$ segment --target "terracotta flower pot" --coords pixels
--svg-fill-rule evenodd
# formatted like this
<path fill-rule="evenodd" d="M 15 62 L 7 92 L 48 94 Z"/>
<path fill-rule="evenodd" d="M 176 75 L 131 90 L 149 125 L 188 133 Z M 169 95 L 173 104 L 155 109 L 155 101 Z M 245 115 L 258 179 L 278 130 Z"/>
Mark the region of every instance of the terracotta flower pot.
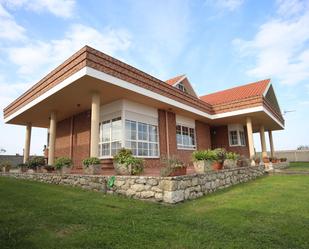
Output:
<path fill-rule="evenodd" d="M 269 158 L 265 157 L 263 159 L 264 164 L 265 163 L 269 163 L 270 162 Z"/>
<path fill-rule="evenodd" d="M 169 175 L 170 176 L 175 176 L 186 175 L 187 167 L 177 167 L 179 168 L 175 168 Z"/>
<path fill-rule="evenodd" d="M 214 162 L 212 165 L 213 170 L 222 170 L 223 166 L 223 163 L 219 162 Z"/>

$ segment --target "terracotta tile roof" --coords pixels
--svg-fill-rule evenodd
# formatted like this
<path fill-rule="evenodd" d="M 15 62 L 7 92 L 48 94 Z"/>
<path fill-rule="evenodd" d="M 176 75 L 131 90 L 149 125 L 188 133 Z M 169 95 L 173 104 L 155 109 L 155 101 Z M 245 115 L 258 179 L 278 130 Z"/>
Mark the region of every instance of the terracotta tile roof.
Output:
<path fill-rule="evenodd" d="M 221 91 L 206 95 L 200 97 L 200 99 L 212 105 L 221 104 L 231 102 L 248 98 L 256 96 L 260 96 L 263 94 L 267 87 L 270 81 L 270 79 L 266 79 L 264 80 L 263 80 L 232 88 Z"/>
<path fill-rule="evenodd" d="M 167 80 L 165 82 L 170 85 L 173 85 L 181 79 L 181 78 L 185 76 L 185 74 L 181 75 L 180 75 Z"/>

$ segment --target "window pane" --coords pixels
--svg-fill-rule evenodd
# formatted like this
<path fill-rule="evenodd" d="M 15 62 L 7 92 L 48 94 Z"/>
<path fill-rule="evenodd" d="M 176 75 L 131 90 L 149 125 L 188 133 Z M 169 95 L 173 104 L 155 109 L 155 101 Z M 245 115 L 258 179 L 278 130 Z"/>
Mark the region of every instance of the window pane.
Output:
<path fill-rule="evenodd" d="M 138 140 L 142 140 L 147 141 L 148 139 L 148 125 L 143 123 L 138 123 Z"/>
<path fill-rule="evenodd" d="M 111 154 L 112 156 L 116 154 L 118 154 L 116 153 L 120 150 L 121 146 L 121 144 L 118 140 L 117 142 L 112 142 L 111 145 Z"/>
<path fill-rule="evenodd" d="M 102 145 L 102 156 L 109 156 L 110 154 L 110 144 L 109 143 L 105 143 L 103 144 Z"/>
<path fill-rule="evenodd" d="M 136 156 L 137 154 L 136 142 L 126 141 L 125 147 L 128 149 L 129 149 L 133 152 L 131 153 Z"/>
<path fill-rule="evenodd" d="M 158 144 L 150 143 L 149 146 L 149 156 L 158 156 Z"/>
<path fill-rule="evenodd" d="M 230 141 L 231 145 L 238 145 L 238 140 L 237 131 L 230 131 Z"/>
<path fill-rule="evenodd" d="M 148 143 L 140 142 L 138 142 L 138 155 L 141 156 L 148 156 Z"/>
<path fill-rule="evenodd" d="M 110 127 L 111 129 L 110 121 L 106 121 L 104 122 L 103 123 L 102 138 L 102 142 L 106 142 L 110 141 Z"/>
<path fill-rule="evenodd" d="M 245 146 L 245 135 L 243 131 L 239 131 L 241 145 Z"/>
<path fill-rule="evenodd" d="M 112 131 L 111 134 L 111 141 L 120 140 L 121 140 L 121 127 L 122 125 L 121 118 L 116 118 L 118 119 L 114 119 L 112 120 L 111 131 Z"/>
<path fill-rule="evenodd" d="M 153 125 L 149 125 L 149 141 L 153 142 L 157 142 L 157 127 Z"/>
<path fill-rule="evenodd" d="M 193 128 L 191 128 L 189 129 L 190 135 L 190 145 L 194 146 L 195 144 L 195 132 Z"/>

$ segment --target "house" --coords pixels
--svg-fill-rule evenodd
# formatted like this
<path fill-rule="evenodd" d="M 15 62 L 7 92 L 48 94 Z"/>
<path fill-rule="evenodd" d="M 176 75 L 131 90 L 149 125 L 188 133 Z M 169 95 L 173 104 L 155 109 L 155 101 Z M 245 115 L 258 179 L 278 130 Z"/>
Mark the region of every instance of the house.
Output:
<path fill-rule="evenodd" d="M 112 162 L 113 155 L 122 147 L 130 148 L 136 156 L 144 158 L 147 165 L 151 167 L 158 167 L 161 157 L 174 155 L 189 163 L 193 150 L 198 150 L 219 147 L 250 157 L 254 156 L 253 132 L 260 133 L 263 154 L 266 156 L 265 131 L 268 131 L 271 152 L 274 153 L 272 131 L 284 129 L 284 122 L 271 81 L 268 79 L 198 97 L 187 77 L 183 75 L 163 81 L 90 47 L 85 46 L 60 65 L 4 109 L 4 121 L 9 124 L 24 125 L 26 129 L 24 156 L 24 161 L 28 161 L 30 148 L 31 127 L 43 127 L 48 129 L 48 163 L 52 165 L 56 157 L 67 156 L 72 158 L 75 168 L 80 168 L 82 160 L 89 156 L 100 157 L 103 167 L 108 167 Z"/>

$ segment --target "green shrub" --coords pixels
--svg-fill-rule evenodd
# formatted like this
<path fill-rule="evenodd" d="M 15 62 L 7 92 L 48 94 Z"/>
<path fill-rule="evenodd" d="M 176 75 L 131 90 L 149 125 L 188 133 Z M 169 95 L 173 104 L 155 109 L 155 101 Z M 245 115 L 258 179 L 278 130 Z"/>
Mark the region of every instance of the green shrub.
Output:
<path fill-rule="evenodd" d="M 165 166 L 166 167 L 175 168 L 179 168 L 186 167 L 182 161 L 175 156 L 172 156 L 168 158 L 167 157 L 163 157 L 161 160 L 161 161 Z"/>
<path fill-rule="evenodd" d="M 226 150 L 223 148 L 216 148 L 214 151 L 215 155 L 216 153 L 216 157 L 215 161 L 220 162 L 218 163 L 223 163 L 226 158 Z"/>
<path fill-rule="evenodd" d="M 85 167 L 89 167 L 91 165 L 95 165 L 100 164 L 100 159 L 96 157 L 87 157 L 89 158 L 85 158 L 82 162 Z"/>
<path fill-rule="evenodd" d="M 132 151 L 128 149 L 122 148 L 121 148 L 118 153 L 114 156 L 114 161 L 118 164 L 124 165 L 126 168 L 131 169 L 130 174 L 135 175 L 143 172 L 144 168 L 144 160 L 140 158 L 137 158 L 132 155 Z"/>
<path fill-rule="evenodd" d="M 118 163 L 122 164 L 126 164 L 127 159 L 132 157 L 132 151 L 128 149 L 122 148 L 121 148 L 117 154 L 113 156 L 114 161 L 116 161 Z"/>
<path fill-rule="evenodd" d="M 163 157 L 161 160 L 162 164 L 165 165 L 165 166 L 160 169 L 160 176 L 164 177 L 167 176 L 168 176 L 176 170 L 180 168 L 188 167 L 182 162 L 182 161 L 175 156 L 172 156 L 168 158 L 167 157 Z"/>
<path fill-rule="evenodd" d="M 0 170 L 1 172 L 4 168 L 6 170 L 4 171 L 9 171 L 11 169 L 12 165 L 12 163 L 10 161 L 6 160 L 5 161 L 1 161 L 0 166 Z"/>
<path fill-rule="evenodd" d="M 127 158 L 126 165 L 131 167 L 131 172 L 130 172 L 132 175 L 136 175 L 142 173 L 144 169 L 144 160 L 140 158 L 136 158 L 132 156 Z"/>
<path fill-rule="evenodd" d="M 233 160 L 237 160 L 239 158 L 239 154 L 232 152 L 227 152 L 226 155 L 226 159 Z"/>
<path fill-rule="evenodd" d="M 35 157 L 30 158 L 28 162 L 27 161 L 28 168 L 32 169 L 36 169 L 38 167 L 44 166 L 46 164 L 45 161 L 44 157 L 37 156 Z"/>
<path fill-rule="evenodd" d="M 56 169 L 60 169 L 64 167 L 71 167 L 72 165 L 72 160 L 70 158 L 66 157 L 60 157 L 56 159 L 54 165 Z"/>
<path fill-rule="evenodd" d="M 192 156 L 194 161 L 202 161 L 206 160 L 213 161 L 217 159 L 217 157 L 216 153 L 212 150 L 204 150 L 200 151 L 197 151 L 193 152 Z"/>

